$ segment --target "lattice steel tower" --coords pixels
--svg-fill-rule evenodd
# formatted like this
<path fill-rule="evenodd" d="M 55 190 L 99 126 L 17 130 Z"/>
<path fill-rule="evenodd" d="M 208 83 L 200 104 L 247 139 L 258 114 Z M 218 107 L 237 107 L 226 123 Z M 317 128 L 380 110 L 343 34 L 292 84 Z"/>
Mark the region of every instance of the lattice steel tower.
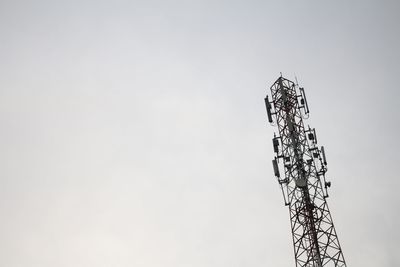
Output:
<path fill-rule="evenodd" d="M 324 147 L 318 147 L 315 129 L 304 126 L 303 119 L 308 118 L 309 112 L 307 101 L 303 88 L 299 88 L 297 84 L 280 76 L 271 87 L 272 100 L 270 101 L 267 94 L 265 101 L 269 122 L 277 125 L 279 135 L 274 134 L 273 145 L 275 156 L 272 162 L 275 175 L 282 190 L 285 203 L 289 208 L 296 267 L 347 266 L 345 262 L 326 199 L 328 195 L 327 189 L 332 184 L 325 179 L 327 165 Z M 281 171 L 285 174 L 281 176 Z"/>

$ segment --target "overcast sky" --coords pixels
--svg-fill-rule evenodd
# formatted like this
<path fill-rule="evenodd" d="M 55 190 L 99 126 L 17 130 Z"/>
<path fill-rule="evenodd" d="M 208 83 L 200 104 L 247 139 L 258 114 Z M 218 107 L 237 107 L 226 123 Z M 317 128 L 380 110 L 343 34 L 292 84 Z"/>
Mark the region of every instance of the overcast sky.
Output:
<path fill-rule="evenodd" d="M 306 123 L 317 128 L 319 145 L 325 145 L 328 161 L 328 177 L 332 184 L 328 201 L 348 266 L 381 267 L 399 266 L 399 179 L 398 175 L 400 115 L 399 109 L 400 45 L 400 4 L 396 1 L 224 1 L 216 0 L 194 1 L 157 0 L 139 1 L 32 1 L 0 0 L 0 266 L 9 267 L 228 267 L 295 266 L 288 211 L 271 167 L 273 128 L 268 124 L 263 99 L 272 84 L 282 74 L 293 81 L 296 76 L 306 91 L 311 113 Z"/>

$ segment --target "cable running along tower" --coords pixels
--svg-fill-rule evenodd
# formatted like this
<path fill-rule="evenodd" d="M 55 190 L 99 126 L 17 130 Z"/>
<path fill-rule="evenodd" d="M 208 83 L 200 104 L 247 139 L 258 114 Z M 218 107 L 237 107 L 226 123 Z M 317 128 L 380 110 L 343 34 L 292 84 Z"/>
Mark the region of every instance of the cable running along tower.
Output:
<path fill-rule="evenodd" d="M 296 267 L 319 267 L 326 266 L 345 267 L 346 265 L 328 206 L 326 200 L 331 183 L 325 180 L 327 165 L 324 147 L 318 147 L 315 129 L 304 126 L 303 120 L 309 117 L 309 110 L 306 97 L 303 89 L 293 82 L 280 76 L 270 88 L 272 99 L 266 96 L 265 101 L 269 123 L 277 125 L 279 135 L 275 134 L 272 140 L 275 156 L 272 161 L 274 172 L 282 191 L 285 204 L 289 209 Z"/>

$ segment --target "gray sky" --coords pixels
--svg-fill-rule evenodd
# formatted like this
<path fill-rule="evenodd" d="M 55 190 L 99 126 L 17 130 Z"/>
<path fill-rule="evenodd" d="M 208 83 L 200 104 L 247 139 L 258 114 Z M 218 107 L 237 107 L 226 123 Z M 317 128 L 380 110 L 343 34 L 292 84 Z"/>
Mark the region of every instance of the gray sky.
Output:
<path fill-rule="evenodd" d="M 61 267 L 115 266 L 162 267 L 221 267 L 294 266 L 288 210 L 285 206 L 271 166 L 273 128 L 268 125 L 263 100 L 268 89 L 281 72 L 291 80 L 296 75 L 306 90 L 311 112 L 308 123 L 317 129 L 319 143 L 326 146 L 332 189 L 328 200 L 348 266 L 381 267 L 399 266 L 398 248 L 399 232 L 398 189 L 400 185 L 397 173 L 400 120 L 398 105 L 400 68 L 399 4 L 395 1 L 174 1 L 0 1 L 0 7 L 0 266 Z"/>

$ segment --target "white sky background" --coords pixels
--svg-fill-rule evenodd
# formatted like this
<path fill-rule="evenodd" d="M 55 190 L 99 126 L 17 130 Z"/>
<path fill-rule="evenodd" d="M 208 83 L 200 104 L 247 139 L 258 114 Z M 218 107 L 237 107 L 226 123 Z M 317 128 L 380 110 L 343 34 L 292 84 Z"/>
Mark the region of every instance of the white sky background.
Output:
<path fill-rule="evenodd" d="M 295 266 L 288 214 L 271 167 L 273 127 L 268 126 L 263 98 L 281 71 L 289 80 L 297 77 L 306 90 L 311 112 L 308 123 L 317 129 L 319 143 L 326 146 L 332 188 L 328 201 L 348 266 L 399 266 L 398 248 L 399 232 L 398 189 L 400 185 L 397 173 L 400 122 L 398 110 L 400 66 L 399 4 L 395 1 L 156 1 L 2 1 L 0 5 L 0 266 L 59 267 L 115 266 L 166 267 L 220 267 Z"/>

